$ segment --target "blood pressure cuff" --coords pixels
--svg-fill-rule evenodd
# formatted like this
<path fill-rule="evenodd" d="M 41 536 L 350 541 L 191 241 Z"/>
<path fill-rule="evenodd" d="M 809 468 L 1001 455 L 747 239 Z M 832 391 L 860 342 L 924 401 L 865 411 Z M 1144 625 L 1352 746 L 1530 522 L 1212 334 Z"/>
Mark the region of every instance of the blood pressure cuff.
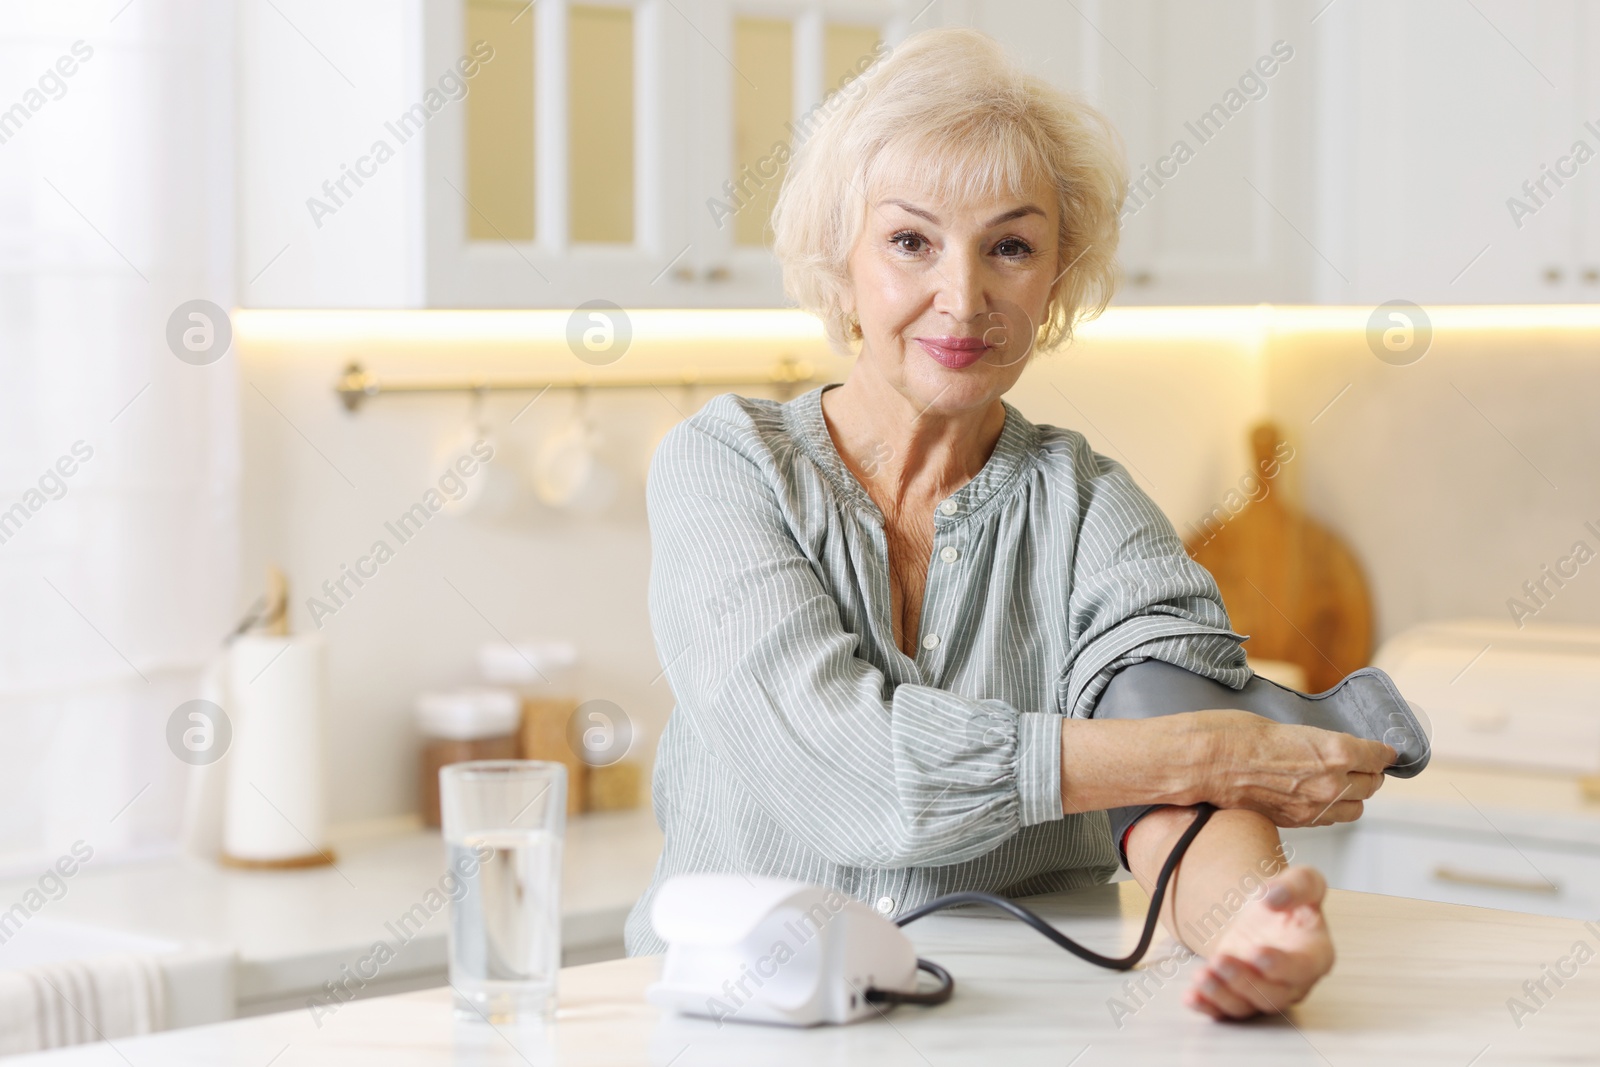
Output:
<path fill-rule="evenodd" d="M 1255 674 L 1240 691 L 1167 662 L 1151 659 L 1118 670 L 1108 683 L 1090 717 L 1097 719 L 1140 719 L 1210 709 L 1238 709 L 1256 713 L 1279 723 L 1312 726 L 1389 744 L 1397 750 L 1397 760 L 1384 773 L 1405 779 L 1422 772 L 1430 757 L 1430 739 L 1425 719 L 1401 695 L 1387 674 L 1373 667 L 1355 671 L 1326 692 L 1313 695 L 1300 693 Z M 1110 824 L 1123 866 L 1128 863 L 1122 846 L 1127 830 L 1147 813 L 1165 805 L 1141 805 L 1110 810 Z"/>

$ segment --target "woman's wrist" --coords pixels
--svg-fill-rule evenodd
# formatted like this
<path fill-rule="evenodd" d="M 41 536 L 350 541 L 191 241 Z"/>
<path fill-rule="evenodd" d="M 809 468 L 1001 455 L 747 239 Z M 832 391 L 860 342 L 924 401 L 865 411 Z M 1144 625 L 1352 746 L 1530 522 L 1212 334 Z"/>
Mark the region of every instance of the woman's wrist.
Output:
<path fill-rule="evenodd" d="M 1209 749 L 1212 739 L 1207 731 L 1196 730 L 1189 713 L 1141 720 L 1064 719 L 1061 736 L 1061 781 L 1062 811 L 1067 814 L 1146 804 L 1191 805 L 1207 798 L 1214 755 Z"/>
<path fill-rule="evenodd" d="M 1219 737 L 1216 732 L 1200 728 L 1199 714 L 1190 712 L 1162 717 L 1151 721 L 1165 724 L 1170 733 L 1168 739 L 1175 750 L 1171 765 L 1174 777 L 1173 787 L 1179 798 L 1171 803 L 1187 806 L 1205 802 L 1215 802 L 1215 770 L 1219 761 Z"/>

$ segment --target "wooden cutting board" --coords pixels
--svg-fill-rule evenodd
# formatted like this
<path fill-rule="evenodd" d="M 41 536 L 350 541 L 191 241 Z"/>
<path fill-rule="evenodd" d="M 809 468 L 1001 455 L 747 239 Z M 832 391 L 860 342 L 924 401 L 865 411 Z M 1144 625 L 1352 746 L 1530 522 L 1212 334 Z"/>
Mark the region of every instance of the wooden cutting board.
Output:
<path fill-rule="evenodd" d="M 1294 452 L 1271 422 L 1254 427 L 1251 440 L 1258 480 L 1188 529 L 1184 548 L 1216 579 L 1234 631 L 1251 637 L 1244 647 L 1252 659 L 1290 661 L 1305 669 L 1309 693 L 1328 690 L 1350 672 L 1367 665 L 1372 651 L 1372 611 L 1368 588 L 1360 566 L 1349 548 L 1328 529 L 1311 519 L 1287 501 L 1278 481 L 1284 464 L 1293 462 Z"/>

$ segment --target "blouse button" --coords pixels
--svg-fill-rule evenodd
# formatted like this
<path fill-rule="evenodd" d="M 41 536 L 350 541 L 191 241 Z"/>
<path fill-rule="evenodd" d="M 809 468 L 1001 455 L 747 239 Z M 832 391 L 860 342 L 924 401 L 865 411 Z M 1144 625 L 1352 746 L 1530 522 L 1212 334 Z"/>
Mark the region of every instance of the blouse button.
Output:
<path fill-rule="evenodd" d="M 939 505 L 939 509 L 944 515 L 948 516 L 956 514 L 958 510 L 958 504 L 952 499 L 946 499 Z"/>
<path fill-rule="evenodd" d="M 924 648 L 930 650 L 934 649 L 940 644 L 940 638 L 936 633 L 931 633 L 924 636 L 921 643 Z"/>
<path fill-rule="evenodd" d="M 960 557 L 959 550 L 951 546 L 947 546 L 941 549 L 940 558 L 949 565 L 958 561 Z"/>
<path fill-rule="evenodd" d="M 895 902 L 892 897 L 886 896 L 882 896 L 876 903 L 876 909 L 880 914 L 887 915 L 893 912 L 895 906 Z"/>

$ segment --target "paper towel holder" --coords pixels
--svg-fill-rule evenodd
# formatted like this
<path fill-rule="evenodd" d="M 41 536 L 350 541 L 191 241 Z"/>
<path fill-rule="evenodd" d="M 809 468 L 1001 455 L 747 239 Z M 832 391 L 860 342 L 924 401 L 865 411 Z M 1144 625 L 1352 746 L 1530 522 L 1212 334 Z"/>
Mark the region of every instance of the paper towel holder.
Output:
<path fill-rule="evenodd" d="M 284 870 L 305 869 L 333 865 L 336 858 L 331 849 L 323 848 L 320 852 L 308 853 L 302 856 L 277 859 L 254 859 L 234 856 L 225 851 L 219 852 L 217 859 L 218 866 L 240 870 Z"/>
<path fill-rule="evenodd" d="M 268 567 L 266 593 L 228 639 L 229 646 L 251 631 L 266 637 L 289 639 L 287 577 L 276 567 Z M 336 857 L 326 845 L 318 845 L 307 839 L 310 851 L 294 855 L 271 857 L 252 857 L 233 854 L 224 846 L 217 853 L 216 860 L 221 867 L 243 870 L 292 870 L 334 865 Z"/>

